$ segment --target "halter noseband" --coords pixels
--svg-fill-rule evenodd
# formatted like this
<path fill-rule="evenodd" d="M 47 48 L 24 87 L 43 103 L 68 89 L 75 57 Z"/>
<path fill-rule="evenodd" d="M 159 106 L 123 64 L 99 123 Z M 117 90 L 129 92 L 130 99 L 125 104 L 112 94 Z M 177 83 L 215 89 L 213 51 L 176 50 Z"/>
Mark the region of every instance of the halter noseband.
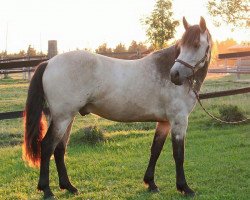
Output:
<path fill-rule="evenodd" d="M 205 55 L 193 66 L 182 60 L 177 58 L 175 61 L 176 62 L 178 62 L 182 64 L 186 67 L 191 69 L 193 74 L 193 78 L 194 77 L 195 71 L 196 68 L 207 59 L 208 56 L 209 46 L 210 48 L 209 44 L 206 50 Z"/>

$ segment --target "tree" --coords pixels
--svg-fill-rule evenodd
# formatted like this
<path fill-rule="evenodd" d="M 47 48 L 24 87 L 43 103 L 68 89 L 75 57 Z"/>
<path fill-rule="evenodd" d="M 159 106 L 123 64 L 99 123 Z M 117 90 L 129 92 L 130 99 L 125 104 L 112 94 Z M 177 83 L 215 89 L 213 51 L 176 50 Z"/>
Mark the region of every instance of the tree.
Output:
<path fill-rule="evenodd" d="M 127 51 L 125 45 L 121 43 L 119 43 L 115 48 L 113 51 L 115 52 L 113 53 L 117 53 L 126 52 Z"/>
<path fill-rule="evenodd" d="M 2 51 L 0 54 L 0 58 L 2 59 L 7 57 L 7 51 Z"/>
<path fill-rule="evenodd" d="M 130 45 L 128 49 L 128 52 L 137 52 L 139 50 L 141 52 L 147 51 L 147 46 L 145 45 L 141 42 L 137 43 L 137 42 L 133 40 Z"/>
<path fill-rule="evenodd" d="M 26 52 L 24 50 L 20 50 L 18 54 L 19 57 L 23 57 L 26 56 Z"/>
<path fill-rule="evenodd" d="M 31 46 L 31 45 L 28 46 L 27 55 L 30 56 L 36 56 L 37 55 L 36 50 L 32 47 Z"/>
<path fill-rule="evenodd" d="M 208 8 L 209 13 L 213 18 L 214 16 L 214 24 L 217 26 L 221 25 L 221 22 L 232 25 L 234 27 L 244 27 L 242 26 L 250 27 L 250 0 L 220 0 L 222 1 L 214 0 L 208 0 L 207 8 Z"/>
<path fill-rule="evenodd" d="M 97 53 L 112 53 L 112 49 L 107 47 L 107 43 L 104 43 L 100 45 L 95 51 Z"/>
<path fill-rule="evenodd" d="M 160 49 L 167 45 L 167 43 L 170 39 L 174 37 L 175 29 L 179 24 L 179 22 L 174 20 L 173 19 L 172 4 L 171 0 L 157 0 L 154 9 L 151 14 L 151 15 L 142 20 L 142 23 L 146 25 L 147 26 L 146 33 L 148 39 L 154 47 L 156 49 L 160 48 Z"/>

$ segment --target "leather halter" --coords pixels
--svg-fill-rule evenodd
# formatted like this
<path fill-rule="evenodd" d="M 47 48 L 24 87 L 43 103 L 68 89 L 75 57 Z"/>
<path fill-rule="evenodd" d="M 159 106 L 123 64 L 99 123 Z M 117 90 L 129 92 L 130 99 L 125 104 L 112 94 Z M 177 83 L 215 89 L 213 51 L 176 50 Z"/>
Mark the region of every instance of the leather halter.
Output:
<path fill-rule="evenodd" d="M 195 70 L 199 65 L 205 61 L 206 61 L 207 57 L 208 57 L 208 53 L 210 46 L 209 44 L 206 50 L 205 55 L 193 66 L 182 60 L 177 58 L 175 61 L 176 62 L 178 62 L 182 64 L 186 67 L 191 69 L 193 74 L 193 76 L 194 78 Z"/>

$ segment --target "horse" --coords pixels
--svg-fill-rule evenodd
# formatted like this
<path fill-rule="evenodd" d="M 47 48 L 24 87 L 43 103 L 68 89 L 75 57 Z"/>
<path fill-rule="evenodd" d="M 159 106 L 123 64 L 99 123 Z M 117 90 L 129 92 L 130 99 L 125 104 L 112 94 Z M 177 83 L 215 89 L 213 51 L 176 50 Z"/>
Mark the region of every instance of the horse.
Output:
<path fill-rule="evenodd" d="M 187 196 L 192 196 L 196 193 L 188 186 L 184 172 L 184 145 L 186 132 L 188 125 L 188 117 L 197 102 L 195 94 L 190 88 L 190 82 L 192 78 L 192 87 L 199 91 L 207 73 L 211 55 L 212 40 L 204 19 L 202 16 L 198 25 L 190 25 L 183 16 L 183 23 L 185 31 L 181 39 L 173 46 L 152 53 L 143 58 L 135 60 L 122 60 L 103 56 L 84 51 L 76 51 L 60 54 L 41 64 L 37 68 L 30 83 L 24 114 L 24 121 L 25 127 L 23 149 L 23 158 L 32 166 L 40 167 L 40 175 L 37 189 L 43 191 L 45 199 L 54 197 L 49 185 L 49 165 L 51 156 L 54 155 L 59 178 L 59 185 L 61 189 L 65 189 L 77 195 L 78 191 L 70 182 L 65 164 L 64 157 L 74 118 L 78 112 L 83 116 L 92 113 L 107 119 L 119 122 L 156 122 L 156 128 L 151 150 L 151 154 L 143 181 L 148 186 L 148 190 L 154 192 L 159 191 L 154 179 L 156 163 L 170 130 L 172 139 L 173 155 L 176 166 L 176 189 Z M 46 105 L 49 109 L 50 113 L 48 129 L 44 111 Z"/>

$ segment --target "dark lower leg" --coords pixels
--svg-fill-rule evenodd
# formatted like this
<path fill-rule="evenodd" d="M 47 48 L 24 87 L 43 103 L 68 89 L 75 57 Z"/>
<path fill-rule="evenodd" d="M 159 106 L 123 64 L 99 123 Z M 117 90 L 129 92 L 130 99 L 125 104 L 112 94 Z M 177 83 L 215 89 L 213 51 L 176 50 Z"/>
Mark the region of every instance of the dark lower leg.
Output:
<path fill-rule="evenodd" d="M 157 192 L 158 190 L 158 188 L 156 184 L 155 185 L 154 176 L 156 163 L 162 150 L 164 144 L 167 136 L 167 133 L 165 132 L 157 132 L 160 130 L 156 130 L 156 131 L 151 148 L 151 154 L 150 159 L 146 172 L 144 176 L 144 181 L 146 185 L 147 183 L 149 191 L 153 191 Z M 162 131 L 166 131 L 168 130 L 164 130 Z"/>
<path fill-rule="evenodd" d="M 175 160 L 176 168 L 176 184 L 177 190 L 185 194 L 186 195 L 194 195 L 194 191 L 192 189 L 191 190 L 187 184 L 184 172 L 184 166 L 183 168 L 184 158 L 184 138 L 182 139 L 176 139 L 176 138 L 173 134 L 172 140 L 173 152 L 173 156 Z"/>
<path fill-rule="evenodd" d="M 40 176 L 38 186 L 38 190 L 42 190 L 44 193 L 44 198 L 48 198 L 52 196 L 54 196 L 49 186 L 49 168 L 50 158 L 53 152 L 53 146 L 52 127 L 52 122 L 48 130 L 44 139 L 42 140 L 41 145 L 41 157 L 40 172 Z"/>
<path fill-rule="evenodd" d="M 61 189 L 66 189 L 70 192 L 72 193 L 76 193 L 78 192 L 76 188 L 70 183 L 67 172 L 64 160 L 65 150 L 65 146 L 62 141 L 57 146 L 54 152 L 54 155 L 57 169 L 59 178 L 59 185 Z"/>

